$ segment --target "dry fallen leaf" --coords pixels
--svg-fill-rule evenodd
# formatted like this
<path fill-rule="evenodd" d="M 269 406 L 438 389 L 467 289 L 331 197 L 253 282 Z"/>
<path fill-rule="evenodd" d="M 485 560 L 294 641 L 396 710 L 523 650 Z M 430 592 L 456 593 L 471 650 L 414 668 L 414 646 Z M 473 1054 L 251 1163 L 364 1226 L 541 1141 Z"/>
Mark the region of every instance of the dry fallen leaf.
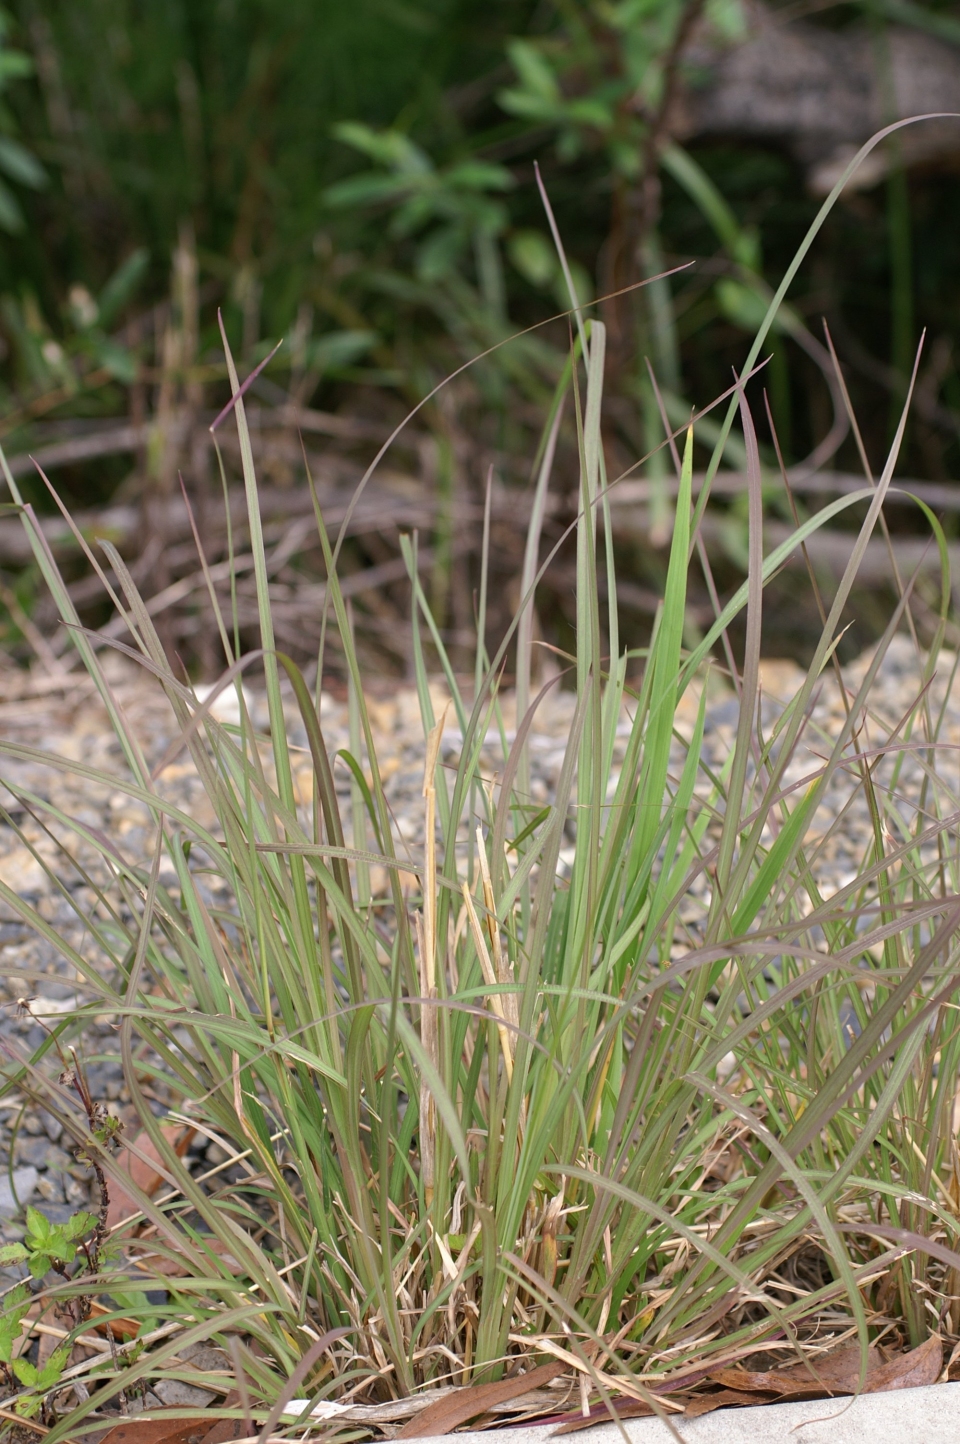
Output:
<path fill-rule="evenodd" d="M 942 1369 L 943 1359 L 942 1341 L 934 1334 L 914 1350 L 896 1356 L 869 1373 L 866 1386 L 867 1392 L 876 1392 L 907 1388 L 927 1386 L 936 1382 Z"/>
<path fill-rule="evenodd" d="M 95 1301 L 91 1301 L 89 1305 L 90 1312 L 88 1326 L 98 1333 L 105 1334 L 109 1331 L 115 1339 L 123 1341 L 135 1338 L 141 1326 L 141 1321 L 130 1317 L 117 1317 L 105 1322 L 101 1316 L 113 1312 L 105 1306 Z"/>
<path fill-rule="evenodd" d="M 248 1431 L 242 1420 L 230 1419 L 221 1419 L 216 1422 L 202 1438 L 202 1444 L 230 1444 L 234 1441 L 247 1437 Z"/>
<path fill-rule="evenodd" d="M 101 1439 L 100 1444 L 201 1444 L 211 1425 L 200 1419 L 186 1420 L 181 1416 L 167 1419 L 155 1417 L 142 1421 L 135 1416 L 128 1418 L 108 1431 Z"/>
<path fill-rule="evenodd" d="M 211 1423 L 202 1419 L 184 1419 L 171 1409 L 171 1418 L 153 1417 L 149 1419 L 127 1418 L 110 1430 L 100 1439 L 100 1444 L 232 1444 L 232 1441 L 247 1437 L 248 1429 L 241 1419 L 217 1419 Z M 223 1407 L 236 1408 L 240 1401 L 240 1394 L 233 1390 L 223 1399 Z"/>
<path fill-rule="evenodd" d="M 814 1383 L 818 1381 L 833 1387 L 844 1385 L 853 1390 L 859 1386 L 862 1358 L 860 1345 L 855 1343 L 809 1358 L 808 1363 L 798 1362 L 780 1371 L 787 1379 L 794 1378 L 799 1382 L 804 1380 Z M 875 1346 L 871 1345 L 867 1349 L 866 1372 L 867 1378 L 883 1361 Z"/>
<path fill-rule="evenodd" d="M 739 1366 L 713 1371 L 709 1377 L 724 1387 L 720 1392 L 699 1396 L 688 1405 L 687 1414 L 693 1416 L 727 1405 L 777 1402 L 854 1394 L 860 1386 L 861 1356 L 859 1346 L 851 1345 L 809 1361 L 809 1367 L 801 1363 L 782 1369 L 763 1372 L 746 1370 Z M 924 1386 L 935 1383 L 942 1369 L 943 1353 L 940 1338 L 934 1335 L 916 1349 L 896 1356 L 881 1364 L 876 1348 L 870 1347 L 863 1391 L 869 1393 Z"/>
<path fill-rule="evenodd" d="M 161 1253 L 149 1247 L 149 1239 L 144 1241 L 142 1237 L 134 1242 L 138 1245 L 136 1253 L 131 1249 L 127 1257 L 144 1275 L 162 1277 L 185 1277 L 191 1273 L 191 1267 L 187 1260 L 179 1257 L 172 1242 L 165 1244 L 165 1252 Z M 232 1270 L 239 1272 L 240 1264 L 223 1243 L 214 1235 L 204 1234 L 202 1238 L 202 1247 L 217 1256 Z M 143 1252 L 138 1246 L 144 1243 Z"/>
<path fill-rule="evenodd" d="M 137 1156 L 126 1148 L 119 1160 L 119 1167 L 130 1176 L 131 1182 L 144 1194 L 151 1197 L 163 1180 L 163 1176 L 156 1165 L 160 1164 L 160 1155 L 149 1134 L 142 1130 L 132 1141 L 143 1158 Z M 140 1211 L 140 1204 L 114 1177 L 109 1180 L 109 1205 L 107 1219 L 107 1228 L 112 1228 Z M 195 1133 L 195 1129 L 176 1126 L 167 1126 L 162 1129 L 163 1136 L 174 1148 L 179 1157 L 185 1153 Z"/>
<path fill-rule="evenodd" d="M 221 1418 L 214 1422 L 203 1436 L 202 1444 L 232 1444 L 232 1441 L 246 1438 L 250 1431 L 242 1419 Z M 222 1401 L 222 1408 L 237 1408 L 241 1403 L 239 1391 L 234 1390 L 227 1394 Z"/>
<path fill-rule="evenodd" d="M 814 1398 L 852 1393 L 856 1391 L 858 1375 L 853 1374 L 851 1378 L 827 1379 L 818 1380 L 806 1372 L 789 1375 L 779 1371 L 770 1371 L 767 1375 L 751 1374 L 733 1369 L 723 1371 L 724 1377 L 715 1380 L 725 1388 L 740 1393 L 772 1396 L 780 1400 L 787 1398 Z"/>
<path fill-rule="evenodd" d="M 775 1401 L 775 1396 L 766 1397 L 756 1392 L 744 1392 L 725 1388 L 715 1393 L 699 1395 L 688 1402 L 684 1417 L 699 1417 L 721 1407 L 748 1405 L 756 1405 Z"/>
<path fill-rule="evenodd" d="M 483 1413 L 496 1404 L 522 1396 L 544 1385 L 564 1371 L 566 1366 L 560 1360 L 534 1368 L 528 1373 L 493 1383 L 460 1389 L 428 1406 L 405 1425 L 395 1437 L 399 1439 L 442 1436 Z"/>
<path fill-rule="evenodd" d="M 749 1371 L 739 1365 L 710 1372 L 710 1378 L 730 1389 L 742 1392 L 755 1392 L 793 1395 L 798 1392 L 831 1393 L 853 1392 L 858 1385 L 861 1361 L 859 1346 L 853 1345 L 810 1359 L 809 1364 L 800 1363 L 767 1371 Z M 875 1349 L 871 1348 L 868 1354 L 868 1374 L 879 1365 L 879 1360 Z"/>

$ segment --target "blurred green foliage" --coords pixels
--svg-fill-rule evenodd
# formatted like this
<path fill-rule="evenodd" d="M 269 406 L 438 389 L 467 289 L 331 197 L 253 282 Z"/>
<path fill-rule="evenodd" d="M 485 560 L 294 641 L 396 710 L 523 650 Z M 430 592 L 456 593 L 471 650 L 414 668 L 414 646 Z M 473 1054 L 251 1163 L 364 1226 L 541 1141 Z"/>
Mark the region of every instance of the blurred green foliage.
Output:
<path fill-rule="evenodd" d="M 29 55 L 9 44 L 10 18 L 6 11 L 0 10 L 0 173 L 6 179 L 0 179 L 0 230 L 13 234 L 24 230 L 24 216 L 14 190 L 8 182 L 34 190 L 40 190 L 46 183 L 46 173 L 34 154 L 16 138 L 17 123 L 4 97 L 10 83 L 32 74 L 33 68 Z"/>
<path fill-rule="evenodd" d="M 669 102 L 681 75 L 680 52 L 695 22 L 735 41 L 744 24 L 741 0 L 389 0 L 170 0 L 146 7 L 129 0 L 12 0 L 0 36 L 0 172 L 0 318 L 8 355 L 1 368 L 0 407 L 11 415 L 29 394 L 60 387 L 60 414 L 120 410 L 144 347 L 117 327 L 136 309 L 169 295 L 171 254 L 186 222 L 196 238 L 204 305 L 200 355 L 216 355 L 214 303 L 223 306 L 232 340 L 249 360 L 286 335 L 285 361 L 300 378 L 299 399 L 338 404 L 336 388 L 363 383 L 415 401 L 450 368 L 570 302 L 532 174 L 539 159 L 582 304 L 695 258 L 696 267 L 604 305 L 624 445 L 642 451 L 661 429 L 643 358 L 649 356 L 674 411 L 718 392 L 744 357 L 750 331 L 816 209 L 797 164 L 778 145 L 715 140 L 678 148 L 669 132 Z M 960 318 L 957 187 L 941 173 L 901 176 L 837 207 L 796 287 L 765 379 L 787 454 L 802 457 L 830 425 L 830 401 L 815 355 L 823 314 L 837 331 L 869 446 L 886 436 L 891 405 L 899 406 L 908 348 L 930 326 L 926 394 L 907 441 L 910 469 L 947 477 L 958 465 L 960 383 L 951 340 Z M 507 442 L 510 387 L 542 397 L 556 363 L 536 336 L 475 372 Z M 904 22 L 956 40 L 956 5 L 864 0 L 823 11 L 820 24 Z"/>
<path fill-rule="evenodd" d="M 504 30 L 531 7 L 495 0 L 480 13 L 462 0 L 363 0 L 348 6 L 337 0 L 203 0 L 144 6 L 125 0 L 83 0 L 67 6 L 21 0 L 13 5 L 17 38 L 35 57 L 36 81 L 18 89 L 17 115 L 54 178 L 49 193 L 30 213 L 34 243 L 6 252 L 4 284 L 29 282 L 47 303 L 71 281 L 101 287 L 130 248 L 145 243 L 151 254 L 155 290 L 165 288 L 168 260 L 184 217 L 192 219 L 204 264 L 223 280 L 251 266 L 265 285 L 265 315 L 269 327 L 288 325 L 316 264 L 312 242 L 329 214 L 324 188 L 356 165 L 356 154 L 333 138 L 337 124 L 357 119 L 369 126 L 396 125 L 401 132 L 425 130 L 432 144 L 453 144 L 458 126 L 444 95 L 499 63 Z"/>

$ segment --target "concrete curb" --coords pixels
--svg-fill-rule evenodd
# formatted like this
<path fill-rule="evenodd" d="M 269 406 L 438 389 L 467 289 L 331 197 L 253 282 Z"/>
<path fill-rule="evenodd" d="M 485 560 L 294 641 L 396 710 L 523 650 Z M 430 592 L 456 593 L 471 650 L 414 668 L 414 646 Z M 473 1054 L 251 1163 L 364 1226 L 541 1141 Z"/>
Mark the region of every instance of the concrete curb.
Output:
<path fill-rule="evenodd" d="M 726 1408 L 694 1420 L 674 1415 L 675 1427 L 686 1444 L 960 1444 L 960 1382 L 859 1396 L 854 1399 L 831 1399 L 742 1408 Z M 456 1434 L 457 1444 L 548 1444 L 555 1426 L 525 1426 L 516 1428 Z M 632 1444 L 676 1444 L 676 1437 L 657 1419 L 627 1420 L 623 1426 Z M 614 1423 L 606 1423 L 557 1440 L 574 1444 L 620 1444 L 621 1437 Z"/>

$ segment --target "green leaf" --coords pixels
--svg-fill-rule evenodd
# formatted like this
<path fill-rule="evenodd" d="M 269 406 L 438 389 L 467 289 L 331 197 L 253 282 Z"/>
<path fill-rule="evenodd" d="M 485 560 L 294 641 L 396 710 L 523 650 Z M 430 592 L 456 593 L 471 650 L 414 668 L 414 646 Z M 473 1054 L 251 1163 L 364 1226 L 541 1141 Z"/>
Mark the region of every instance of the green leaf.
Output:
<path fill-rule="evenodd" d="M 507 53 L 525 90 L 538 99 L 555 105 L 560 103 L 562 96 L 556 76 L 542 51 L 528 41 L 518 39 L 507 45 Z"/>
<path fill-rule="evenodd" d="M 755 333 L 764 321 L 769 301 L 753 287 L 731 278 L 723 278 L 716 283 L 715 292 L 719 306 L 723 314 L 738 327 L 751 334 Z M 779 329 L 778 319 L 774 319 L 774 327 Z"/>
<path fill-rule="evenodd" d="M 498 104 L 508 113 L 539 123 L 555 123 L 562 118 L 563 111 L 559 101 L 546 100 L 539 96 L 514 87 L 507 87 L 498 92 L 497 97 Z"/>
<path fill-rule="evenodd" d="M 51 1238 L 52 1226 L 48 1219 L 35 1207 L 28 1205 L 26 1211 L 27 1234 L 28 1246 L 34 1244 L 41 1245 Z"/>
<path fill-rule="evenodd" d="M 150 254 L 146 248 L 140 247 L 132 252 L 103 287 L 98 299 L 98 307 L 99 319 L 102 326 L 108 327 L 135 293 L 142 281 L 149 266 Z"/>
<path fill-rule="evenodd" d="M 42 1278 L 54 1263 L 65 1265 L 71 1263 L 77 1254 L 75 1239 L 89 1232 L 97 1221 L 90 1213 L 82 1212 L 74 1215 L 64 1224 L 53 1224 L 35 1208 L 28 1206 L 26 1245 L 29 1271 L 36 1278 Z"/>
<path fill-rule="evenodd" d="M 477 160 L 469 160 L 457 164 L 442 173 L 442 180 L 450 185 L 476 191 L 506 191 L 514 188 L 516 183 L 512 174 L 505 167 Z"/>
<path fill-rule="evenodd" d="M 5 1265 L 25 1261 L 28 1256 L 28 1250 L 20 1243 L 11 1243 L 11 1244 L 0 1246 L 0 1265 Z"/>
<path fill-rule="evenodd" d="M 323 192 L 323 201 L 332 208 L 342 209 L 394 200 L 408 194 L 414 181 L 419 184 L 419 179 L 404 175 L 365 172 L 348 178 L 329 187 Z"/>
<path fill-rule="evenodd" d="M 29 1387 L 35 1386 L 39 1378 L 39 1373 L 35 1366 L 28 1360 L 23 1358 L 18 1358 L 12 1361 L 12 1370 L 21 1383 Z"/>
<path fill-rule="evenodd" d="M 780 830 L 774 843 L 758 870 L 755 878 L 737 909 L 732 921 L 731 930 L 734 936 L 744 933 L 755 918 L 758 911 L 775 890 L 793 850 L 802 836 L 820 796 L 820 789 L 812 784 Z"/>
<path fill-rule="evenodd" d="M 306 346 L 306 363 L 309 368 L 321 371 L 352 365 L 370 351 L 377 343 L 379 339 L 376 332 L 358 329 L 328 332 Z"/>
<path fill-rule="evenodd" d="M 421 246 L 417 262 L 417 271 L 421 280 L 431 283 L 443 280 L 453 272 L 464 250 L 467 238 L 460 226 L 452 225 L 434 230 L 427 240 Z"/>
<path fill-rule="evenodd" d="M 65 1238 L 72 1240 L 77 1239 L 91 1232 L 96 1225 L 97 1221 L 96 1216 L 88 1212 L 82 1211 L 73 1215 L 66 1223 L 61 1226 Z"/>
<path fill-rule="evenodd" d="M 60 1347 L 50 1356 L 44 1368 L 39 1372 L 36 1383 L 39 1388 L 48 1389 L 57 1383 L 61 1377 L 68 1360 L 69 1352 L 65 1347 Z"/>
<path fill-rule="evenodd" d="M 608 105 L 596 98 L 584 97 L 570 103 L 564 110 L 567 117 L 580 125 L 592 126 L 602 131 L 612 128 L 615 120 L 615 114 Z"/>
<path fill-rule="evenodd" d="M 4 1322 L 14 1316 L 22 1317 L 32 1301 L 32 1297 L 25 1285 L 21 1284 L 6 1294 L 3 1300 L 3 1309 L 0 1315 L 0 1322 Z"/>
<path fill-rule="evenodd" d="M 568 268 L 581 309 L 591 303 L 594 291 L 593 281 L 585 267 L 576 259 L 568 259 Z M 558 307 L 563 310 L 569 308 L 571 301 L 565 278 L 558 267 L 553 284 Z"/>
<path fill-rule="evenodd" d="M 14 1345 L 20 1338 L 22 1320 L 29 1308 L 32 1300 L 31 1295 L 24 1285 L 20 1285 L 9 1293 L 5 1298 L 3 1312 L 0 1316 L 0 1362 L 10 1363 Z"/>
<path fill-rule="evenodd" d="M 747 19 L 744 7 L 740 0 L 707 0 L 704 13 L 711 33 L 715 33 L 726 41 L 730 42 L 742 39 L 747 31 Z"/>
<path fill-rule="evenodd" d="M 139 368 L 136 357 L 125 347 L 109 338 L 94 339 L 93 348 L 97 362 L 115 379 L 125 384 L 131 384 L 136 380 Z"/>
<path fill-rule="evenodd" d="M 553 281 L 558 269 L 558 265 L 555 248 L 541 232 L 533 230 L 523 230 L 512 234 L 507 243 L 507 252 L 510 260 L 519 273 L 531 284 L 539 288 L 545 287 Z"/>
<path fill-rule="evenodd" d="M 415 175 L 427 175 L 433 171 L 433 166 L 427 154 L 406 135 L 398 130 L 377 131 L 359 122 L 347 121 L 334 126 L 333 132 L 336 138 L 358 150 L 379 165 L 404 173 Z"/>
<path fill-rule="evenodd" d="M 49 1358 L 42 1370 L 38 1370 L 28 1359 L 18 1358 L 12 1361 L 12 1369 L 18 1380 L 28 1388 L 43 1391 L 50 1389 L 59 1382 L 67 1363 L 70 1351 L 60 1346 Z M 17 1410 L 27 1416 L 36 1412 L 41 1401 L 28 1398 L 17 1399 Z"/>
<path fill-rule="evenodd" d="M 0 55 L 0 88 L 3 88 L 8 80 L 28 77 L 34 73 L 34 66 L 30 57 L 22 52 L 14 50 L 1 50 Z"/>
<path fill-rule="evenodd" d="M 46 185 L 48 177 L 43 167 L 31 152 L 23 144 L 8 136 L 0 135 L 0 168 L 12 179 L 34 189 L 39 189 Z"/>

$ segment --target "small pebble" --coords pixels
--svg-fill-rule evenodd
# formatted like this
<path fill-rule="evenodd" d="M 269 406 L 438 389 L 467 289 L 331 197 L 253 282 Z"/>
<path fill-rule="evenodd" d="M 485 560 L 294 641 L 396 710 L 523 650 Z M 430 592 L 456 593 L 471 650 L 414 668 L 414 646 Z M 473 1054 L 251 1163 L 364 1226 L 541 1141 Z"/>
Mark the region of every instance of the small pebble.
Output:
<path fill-rule="evenodd" d="M 45 1158 L 45 1166 L 48 1170 L 60 1172 L 67 1172 L 75 1162 L 72 1156 L 57 1146 L 48 1143 Z"/>
<path fill-rule="evenodd" d="M 194 1344 L 179 1351 L 179 1357 L 196 1369 L 203 1371 L 223 1371 L 229 1369 L 231 1362 L 228 1355 L 222 1350 L 205 1344 Z"/>
<path fill-rule="evenodd" d="M 14 1214 L 31 1199 L 37 1186 L 39 1175 L 37 1167 L 29 1166 L 13 1170 L 12 1189 L 10 1175 L 5 1172 L 0 1175 L 0 1216 Z"/>
<path fill-rule="evenodd" d="M 59 1142 L 64 1130 L 61 1122 L 45 1110 L 42 1110 L 39 1116 L 49 1139 L 54 1143 Z"/>
<path fill-rule="evenodd" d="M 188 1385 L 178 1380 L 164 1379 L 153 1384 L 153 1391 L 162 1403 L 168 1406 L 175 1405 L 200 1408 L 209 1405 L 216 1396 L 211 1392 Z"/>
<path fill-rule="evenodd" d="M 136 1415 L 148 1410 L 152 1410 L 162 1407 L 161 1401 L 152 1390 L 148 1390 L 142 1397 L 129 1398 L 127 1404 L 127 1414 Z"/>
<path fill-rule="evenodd" d="M 45 1134 L 34 1136 L 20 1134 L 17 1138 L 15 1148 L 15 1156 L 17 1163 L 33 1165 L 35 1169 L 45 1169 L 48 1165 L 48 1155 L 51 1149 L 51 1145 Z"/>

